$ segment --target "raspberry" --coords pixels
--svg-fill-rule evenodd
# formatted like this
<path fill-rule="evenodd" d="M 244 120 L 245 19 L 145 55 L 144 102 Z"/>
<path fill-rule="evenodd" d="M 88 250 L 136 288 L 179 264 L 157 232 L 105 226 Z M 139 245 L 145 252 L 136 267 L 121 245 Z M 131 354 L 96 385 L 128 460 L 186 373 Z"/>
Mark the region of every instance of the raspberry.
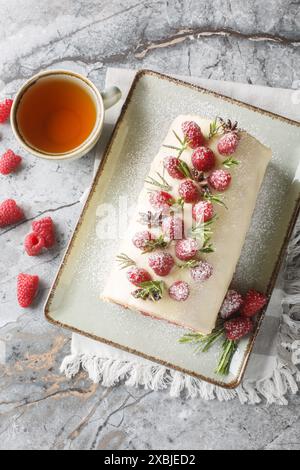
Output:
<path fill-rule="evenodd" d="M 201 129 L 196 122 L 192 121 L 185 121 L 182 125 L 182 130 L 186 140 L 187 140 L 188 144 L 192 149 L 196 149 L 198 147 L 202 146 L 204 143 L 204 137 L 202 133 Z"/>
<path fill-rule="evenodd" d="M 44 238 L 46 248 L 51 248 L 55 243 L 55 235 L 53 221 L 51 217 L 48 217 L 41 219 L 32 223 L 32 226 L 33 232 L 39 235 L 43 238 Z"/>
<path fill-rule="evenodd" d="M 236 150 L 239 142 L 239 138 L 236 132 L 228 132 L 223 135 L 220 139 L 218 143 L 218 152 L 222 155 L 232 155 Z"/>
<path fill-rule="evenodd" d="M 191 159 L 192 159 L 192 163 L 196 170 L 205 172 L 210 170 L 214 167 L 216 160 L 215 161 L 215 156 L 213 152 L 210 148 L 202 146 L 202 147 L 197 148 L 193 153 Z"/>
<path fill-rule="evenodd" d="M 21 273 L 18 277 L 17 282 L 17 296 L 19 304 L 21 307 L 25 308 L 29 307 L 32 303 L 37 293 L 38 288 L 39 284 L 39 277 L 35 275 L 30 275 Z"/>
<path fill-rule="evenodd" d="M 151 275 L 144 269 L 143 268 L 139 268 L 136 266 L 132 266 L 127 272 L 127 277 L 128 279 L 133 285 L 138 286 L 145 282 L 151 281 L 152 279 Z"/>
<path fill-rule="evenodd" d="M 22 160 L 22 158 L 14 153 L 13 151 L 9 149 L 4 153 L 0 159 L 0 173 L 3 175 L 7 175 L 13 172 L 17 169 L 20 164 Z"/>
<path fill-rule="evenodd" d="M 153 191 L 149 193 L 149 201 L 152 206 L 156 209 L 159 209 L 165 211 L 169 209 L 174 203 L 175 202 L 172 196 L 168 193 L 164 191 Z"/>
<path fill-rule="evenodd" d="M 243 298 L 241 294 L 234 290 L 229 290 L 224 300 L 220 310 L 220 314 L 222 318 L 226 320 L 227 319 L 237 312 L 241 307 L 243 303 Z"/>
<path fill-rule="evenodd" d="M 200 192 L 199 189 L 195 183 L 191 180 L 184 180 L 180 185 L 178 189 L 179 194 L 184 201 L 184 202 L 189 203 L 193 203 L 199 200 L 200 196 Z"/>
<path fill-rule="evenodd" d="M 172 255 L 166 252 L 158 252 L 149 256 L 149 265 L 158 276 L 167 276 L 170 272 L 175 264 Z"/>
<path fill-rule="evenodd" d="M 164 167 L 172 178 L 177 179 L 184 179 L 185 175 L 184 174 L 180 168 L 180 159 L 175 157 L 166 157 L 164 160 Z"/>
<path fill-rule="evenodd" d="M 256 315 L 265 305 L 267 301 L 267 299 L 265 295 L 258 292 L 254 290 L 251 290 L 246 294 L 244 303 L 241 311 L 241 315 L 244 317 L 252 317 Z"/>
<path fill-rule="evenodd" d="M 189 296 L 190 292 L 189 286 L 186 282 L 182 281 L 175 281 L 177 282 L 173 283 L 169 289 L 169 295 L 173 300 L 180 301 L 186 301 Z"/>
<path fill-rule="evenodd" d="M 40 254 L 42 250 L 45 246 L 45 242 L 44 238 L 40 235 L 35 233 L 31 233 L 26 236 L 24 244 L 26 253 L 30 256 L 36 256 Z"/>
<path fill-rule="evenodd" d="M 138 249 L 143 250 L 146 248 L 148 242 L 152 240 L 154 240 L 154 238 L 150 232 L 148 231 L 140 231 L 135 234 L 132 240 L 133 243 Z"/>
<path fill-rule="evenodd" d="M 214 215 L 214 208 L 212 202 L 208 201 L 199 201 L 198 203 L 193 206 L 192 213 L 193 219 L 198 222 L 205 222 L 211 219 Z"/>
<path fill-rule="evenodd" d="M 21 208 L 17 205 L 15 201 L 11 199 L 8 199 L 0 204 L 0 227 L 4 227 L 9 225 L 14 224 L 20 221 L 24 218 L 24 214 Z"/>
<path fill-rule="evenodd" d="M 0 124 L 1 124 L 5 123 L 8 119 L 10 115 L 11 108 L 13 103 L 13 100 L 9 99 L 6 99 L 0 103 Z"/>
<path fill-rule="evenodd" d="M 175 250 L 177 258 L 183 261 L 187 261 L 192 259 L 197 255 L 199 248 L 199 246 L 198 241 L 192 238 L 186 238 L 188 239 L 183 239 L 176 242 Z"/>
<path fill-rule="evenodd" d="M 183 238 L 184 232 L 184 225 L 183 220 L 179 217 L 172 215 L 172 216 L 164 218 L 162 224 L 162 228 L 163 232 L 168 239 L 171 240 L 178 240 Z"/>
<path fill-rule="evenodd" d="M 209 185 L 214 189 L 218 191 L 225 191 L 229 185 L 231 181 L 231 175 L 228 171 L 220 169 L 212 172 L 209 177 L 208 180 Z"/>
<path fill-rule="evenodd" d="M 190 272 L 191 276 L 194 281 L 200 281 L 200 282 L 208 280 L 211 276 L 213 272 L 213 268 L 212 267 L 209 263 L 202 261 L 200 261 L 197 267 L 192 268 Z"/>
<path fill-rule="evenodd" d="M 224 327 L 227 339 L 233 341 L 237 341 L 249 334 L 252 330 L 253 328 L 253 324 L 250 318 L 242 318 L 240 317 L 235 319 L 229 320 L 224 323 Z"/>

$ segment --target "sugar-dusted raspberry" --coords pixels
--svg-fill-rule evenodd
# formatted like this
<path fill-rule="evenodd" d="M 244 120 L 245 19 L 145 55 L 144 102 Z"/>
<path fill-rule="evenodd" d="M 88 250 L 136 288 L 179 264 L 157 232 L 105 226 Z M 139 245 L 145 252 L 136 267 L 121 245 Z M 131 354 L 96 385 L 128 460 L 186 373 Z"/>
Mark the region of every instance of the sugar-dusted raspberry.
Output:
<path fill-rule="evenodd" d="M 194 151 L 191 158 L 192 159 L 192 163 L 194 167 L 196 170 L 206 172 L 212 169 L 215 165 L 216 161 L 215 156 L 213 152 L 210 148 L 202 146 L 194 150 Z"/>
<path fill-rule="evenodd" d="M 10 115 L 11 108 L 13 103 L 13 100 L 9 99 L 6 99 L 0 103 L 0 124 L 1 124 L 5 123 L 8 119 Z"/>
<path fill-rule="evenodd" d="M 45 242 L 44 238 L 40 235 L 35 233 L 31 233 L 26 236 L 24 243 L 25 250 L 28 255 L 31 256 L 36 256 L 40 254 L 45 246 Z"/>
<path fill-rule="evenodd" d="M 191 276 L 194 281 L 202 282 L 207 280 L 212 276 L 213 272 L 213 267 L 208 263 L 204 261 L 199 261 L 199 263 L 197 267 L 191 268 L 190 272 Z"/>
<path fill-rule="evenodd" d="M 138 266 L 132 266 L 127 272 L 127 277 L 128 279 L 133 285 L 138 286 L 145 282 L 151 281 L 152 279 L 151 275 L 145 269 L 137 267 Z"/>
<path fill-rule="evenodd" d="M 184 224 L 183 220 L 180 217 L 173 215 L 164 218 L 162 224 L 162 230 L 166 237 L 170 240 L 179 240 L 183 238 L 184 234 Z"/>
<path fill-rule="evenodd" d="M 186 301 L 190 294 L 190 290 L 189 286 L 186 282 L 182 281 L 175 281 L 177 282 L 173 283 L 169 289 L 169 295 L 173 300 L 178 301 Z"/>
<path fill-rule="evenodd" d="M 187 203 L 194 203 L 200 199 L 201 195 L 200 189 L 199 188 L 193 180 L 187 179 L 180 184 L 178 190 L 180 197 Z"/>
<path fill-rule="evenodd" d="M 220 310 L 220 314 L 223 319 L 227 319 L 229 318 L 237 312 L 241 307 L 243 303 L 243 298 L 241 294 L 234 290 L 229 290 L 224 300 Z"/>
<path fill-rule="evenodd" d="M 232 177 L 231 179 L 231 174 L 227 171 L 225 170 L 219 169 L 212 172 L 209 177 L 208 180 L 209 185 L 214 189 L 218 191 L 225 191 L 228 187 L 230 184 Z"/>
<path fill-rule="evenodd" d="M 15 224 L 23 219 L 24 219 L 24 215 L 23 211 L 17 204 L 14 199 L 9 199 L 7 200 L 6 200 L 0 204 L 0 228 L 5 227 L 9 225 Z"/>
<path fill-rule="evenodd" d="M 171 194 L 168 193 L 164 191 L 151 191 L 149 194 L 149 201 L 152 206 L 156 209 L 161 210 L 165 212 L 173 205 L 175 201 Z"/>
<path fill-rule="evenodd" d="M 267 297 L 263 294 L 254 290 L 251 290 L 247 292 L 243 306 L 242 305 L 241 315 L 245 317 L 252 317 L 256 315 L 265 305 L 267 302 Z"/>
<path fill-rule="evenodd" d="M 221 155 L 226 155 L 224 156 L 232 155 L 236 150 L 238 146 L 239 141 L 239 137 L 237 133 L 235 132 L 228 132 L 223 135 L 220 139 L 218 143 L 218 150 Z"/>
<path fill-rule="evenodd" d="M 173 267 L 175 263 L 173 258 L 171 254 L 167 252 L 156 252 L 149 256 L 149 265 L 158 276 L 166 276 L 169 274 Z"/>
<path fill-rule="evenodd" d="M 192 121 L 184 121 L 182 125 L 182 130 L 185 138 L 189 146 L 193 149 L 195 149 L 203 145 L 205 140 L 200 127 L 196 122 Z"/>
<path fill-rule="evenodd" d="M 132 240 L 133 243 L 136 247 L 137 248 L 141 250 L 144 250 L 149 242 L 150 241 L 154 239 L 154 236 L 148 231 L 142 231 L 135 233 L 135 234 Z"/>
<path fill-rule="evenodd" d="M 18 277 L 17 282 L 17 296 L 19 304 L 22 308 L 28 308 L 32 303 L 37 293 L 39 284 L 39 277 L 35 275 L 30 275 L 21 273 Z"/>
<path fill-rule="evenodd" d="M 20 164 L 22 160 L 20 156 L 15 154 L 11 149 L 9 149 L 1 156 L 0 161 L 0 173 L 3 175 L 8 175 L 13 172 L 16 171 Z"/>
<path fill-rule="evenodd" d="M 211 201 L 203 201 L 199 201 L 199 202 L 193 206 L 192 213 L 193 219 L 198 222 L 205 222 L 211 219 L 214 215 L 214 209 L 213 205 Z"/>
<path fill-rule="evenodd" d="M 232 341 L 237 341 L 248 335 L 253 329 L 253 322 L 248 318 L 244 318 L 240 317 L 235 319 L 225 321 L 224 326 L 227 339 L 231 340 Z"/>
<path fill-rule="evenodd" d="M 179 158 L 170 156 L 169 157 L 165 157 L 164 162 L 164 167 L 172 178 L 177 179 L 184 179 L 185 175 L 182 171 L 181 166 L 181 162 Z"/>
<path fill-rule="evenodd" d="M 175 249 L 176 255 L 177 258 L 183 261 L 187 261 L 193 259 L 197 255 L 199 248 L 199 244 L 197 240 L 192 238 L 185 238 L 187 239 L 178 240 L 176 243 Z"/>

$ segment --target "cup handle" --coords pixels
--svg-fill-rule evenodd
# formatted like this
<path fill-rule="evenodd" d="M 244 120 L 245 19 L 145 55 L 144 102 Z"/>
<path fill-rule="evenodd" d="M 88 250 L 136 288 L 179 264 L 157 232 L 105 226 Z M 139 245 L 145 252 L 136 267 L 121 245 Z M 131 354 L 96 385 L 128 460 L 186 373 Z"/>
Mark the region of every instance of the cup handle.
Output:
<path fill-rule="evenodd" d="M 103 100 L 104 108 L 108 109 L 117 103 L 121 98 L 122 94 L 121 90 L 117 87 L 113 86 L 108 88 L 101 92 L 101 95 Z"/>

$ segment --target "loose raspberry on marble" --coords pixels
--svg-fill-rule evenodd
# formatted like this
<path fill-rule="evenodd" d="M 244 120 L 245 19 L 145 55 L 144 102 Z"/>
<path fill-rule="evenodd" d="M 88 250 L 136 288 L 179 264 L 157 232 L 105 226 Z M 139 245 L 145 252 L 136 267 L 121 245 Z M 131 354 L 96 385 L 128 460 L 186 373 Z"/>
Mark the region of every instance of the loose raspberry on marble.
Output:
<path fill-rule="evenodd" d="M 34 233 L 38 234 L 42 237 L 44 238 L 46 248 L 52 248 L 55 243 L 55 233 L 53 221 L 51 217 L 48 217 L 41 219 L 32 223 L 32 228 Z"/>
<path fill-rule="evenodd" d="M 200 190 L 199 189 L 197 185 L 191 180 L 187 179 L 181 183 L 178 189 L 179 194 L 185 203 L 193 203 L 199 200 L 201 196 Z"/>
<path fill-rule="evenodd" d="M 164 218 L 162 222 L 162 230 L 165 236 L 170 240 L 179 240 L 183 238 L 184 234 L 184 224 L 183 220 L 180 217 L 173 215 Z"/>
<path fill-rule="evenodd" d="M 186 175 L 182 172 L 181 165 L 181 161 L 179 158 L 170 156 L 169 157 L 165 157 L 163 164 L 164 164 L 164 167 L 167 171 L 170 176 L 175 179 L 184 179 Z"/>
<path fill-rule="evenodd" d="M 228 171 L 220 169 L 214 171 L 209 175 L 208 180 L 209 185 L 214 189 L 218 191 L 225 191 L 231 183 L 231 179 L 232 179 L 231 175 Z"/>
<path fill-rule="evenodd" d="M 205 140 L 200 127 L 196 122 L 192 121 L 186 121 L 182 123 L 182 130 L 185 138 L 189 146 L 193 149 L 195 149 L 203 145 Z"/>
<path fill-rule="evenodd" d="M 254 316 L 264 307 L 267 302 L 267 298 L 265 295 L 254 290 L 249 290 L 245 297 L 244 303 L 242 307 L 241 314 L 244 317 L 249 317 L 249 318 Z"/>
<path fill-rule="evenodd" d="M 229 290 L 224 300 L 220 310 L 220 316 L 225 320 L 229 318 L 233 315 L 238 311 L 239 311 L 243 304 L 243 298 L 241 294 L 234 290 Z"/>
<path fill-rule="evenodd" d="M 8 119 L 10 115 L 11 108 L 13 103 L 13 100 L 9 99 L 5 99 L 4 101 L 0 102 L 0 124 L 1 124 L 5 123 Z"/>
<path fill-rule="evenodd" d="M 253 329 L 253 324 L 250 318 L 246 318 L 238 317 L 238 318 L 226 321 L 225 320 L 224 327 L 226 336 L 228 340 L 233 341 L 237 341 L 248 335 Z"/>
<path fill-rule="evenodd" d="M 173 267 L 175 263 L 173 258 L 171 254 L 167 252 L 157 252 L 149 256 L 149 260 L 148 261 L 149 265 L 158 276 L 166 276 L 169 274 Z"/>
<path fill-rule="evenodd" d="M 14 199 L 10 199 L 6 200 L 0 204 L 0 228 L 17 223 L 24 219 L 24 215 L 23 211 L 17 204 Z"/>
<path fill-rule="evenodd" d="M 136 247 L 137 248 L 141 250 L 144 250 L 149 242 L 155 238 L 149 231 L 140 231 L 135 234 L 132 240 L 133 243 Z"/>
<path fill-rule="evenodd" d="M 19 166 L 22 160 L 20 156 L 15 154 L 11 149 L 9 149 L 1 156 L 0 161 L 0 173 L 3 175 L 8 175 L 16 171 L 16 170 Z"/>
<path fill-rule="evenodd" d="M 175 249 L 176 257 L 181 260 L 184 261 L 188 261 L 194 258 L 197 254 L 199 250 L 199 244 L 197 240 L 192 238 L 185 238 L 187 239 L 178 240 L 176 243 Z"/>
<path fill-rule="evenodd" d="M 223 135 L 220 139 L 217 147 L 220 154 L 225 156 L 232 155 L 237 149 L 239 141 L 239 137 L 237 133 L 235 132 L 228 132 Z"/>
<path fill-rule="evenodd" d="M 214 214 L 214 207 L 211 201 L 203 201 L 199 201 L 199 202 L 193 206 L 192 213 L 193 219 L 198 222 L 205 222 L 213 218 Z"/>
<path fill-rule="evenodd" d="M 31 256 L 36 256 L 40 254 L 45 246 L 45 242 L 44 238 L 40 235 L 35 233 L 31 233 L 26 236 L 24 243 L 25 250 L 28 255 Z"/>
<path fill-rule="evenodd" d="M 19 305 L 23 308 L 28 308 L 32 303 L 37 293 L 39 284 L 39 277 L 35 275 L 30 275 L 21 273 L 18 277 L 17 282 L 17 296 Z"/>
<path fill-rule="evenodd" d="M 128 279 L 133 285 L 138 286 L 145 282 L 151 281 L 152 279 L 151 275 L 145 269 L 137 267 L 138 266 L 132 266 L 127 272 L 127 277 Z"/>
<path fill-rule="evenodd" d="M 173 300 L 178 301 L 186 301 L 190 294 L 190 290 L 189 286 L 186 282 L 182 281 L 175 281 L 177 282 L 173 283 L 169 289 L 169 295 Z"/>
<path fill-rule="evenodd" d="M 149 194 L 149 201 L 152 206 L 156 209 L 166 211 L 173 205 L 175 201 L 171 194 L 168 193 L 164 191 L 151 191 Z"/>
<path fill-rule="evenodd" d="M 211 170 L 215 165 L 216 161 L 215 156 L 213 152 L 210 148 L 203 146 L 202 147 L 196 148 L 193 153 L 191 159 L 192 159 L 192 163 L 194 167 L 196 170 L 206 172 Z"/>
<path fill-rule="evenodd" d="M 213 272 L 213 267 L 208 263 L 204 261 L 199 261 L 199 263 L 196 267 L 192 268 L 191 267 L 190 273 L 193 280 L 198 282 L 202 282 L 207 280 L 212 276 Z"/>

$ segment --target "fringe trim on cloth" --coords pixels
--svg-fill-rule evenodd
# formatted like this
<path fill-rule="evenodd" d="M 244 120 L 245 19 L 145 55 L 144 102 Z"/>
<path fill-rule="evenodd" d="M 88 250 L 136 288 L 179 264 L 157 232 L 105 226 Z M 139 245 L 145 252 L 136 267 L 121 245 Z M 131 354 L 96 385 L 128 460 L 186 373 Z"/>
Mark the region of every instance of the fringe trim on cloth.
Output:
<path fill-rule="evenodd" d="M 103 358 L 87 355 L 71 355 L 65 358 L 61 366 L 61 371 L 69 378 L 74 377 L 82 367 L 94 383 L 100 383 L 104 386 L 111 387 L 122 381 L 128 386 L 135 387 L 142 386 L 146 389 L 156 390 L 169 389 L 171 397 L 178 397 L 183 393 L 189 398 L 201 397 L 206 400 L 228 401 L 237 397 L 242 404 L 257 404 L 264 400 L 269 404 L 288 405 L 286 394 L 295 394 L 299 391 L 300 371 L 297 367 L 300 362 L 300 231 L 300 221 L 298 221 L 295 235 L 290 244 L 288 250 L 284 282 L 284 293 L 282 322 L 278 336 L 278 356 L 272 376 L 255 384 L 245 380 L 237 389 L 229 390 L 221 388 L 200 380 L 166 368 L 158 365 L 127 362 L 110 358 Z"/>

